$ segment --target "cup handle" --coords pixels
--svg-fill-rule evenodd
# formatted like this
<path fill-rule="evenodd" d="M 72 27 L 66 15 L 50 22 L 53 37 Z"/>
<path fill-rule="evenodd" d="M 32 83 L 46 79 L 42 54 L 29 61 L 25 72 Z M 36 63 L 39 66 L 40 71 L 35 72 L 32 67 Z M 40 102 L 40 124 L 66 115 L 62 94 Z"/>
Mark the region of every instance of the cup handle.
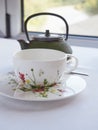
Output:
<path fill-rule="evenodd" d="M 67 68 L 65 72 L 65 73 L 69 73 L 76 69 L 78 65 L 78 60 L 75 56 L 69 55 L 68 54 L 67 61 Z"/>

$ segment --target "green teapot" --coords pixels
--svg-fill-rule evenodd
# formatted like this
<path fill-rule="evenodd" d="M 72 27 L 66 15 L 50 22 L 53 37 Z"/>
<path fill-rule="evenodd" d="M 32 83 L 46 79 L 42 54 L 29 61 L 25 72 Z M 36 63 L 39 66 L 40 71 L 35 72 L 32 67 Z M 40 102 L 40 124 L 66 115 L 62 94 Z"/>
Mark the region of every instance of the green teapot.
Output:
<path fill-rule="evenodd" d="M 20 44 L 22 50 L 23 49 L 27 49 L 36 48 L 40 48 L 53 49 L 65 52 L 65 53 L 72 54 L 72 50 L 70 46 L 69 46 L 67 42 L 69 29 L 67 21 L 61 16 L 57 14 L 45 12 L 40 12 L 42 13 L 37 13 L 32 15 L 27 18 L 24 24 L 25 33 L 27 38 L 28 42 L 27 42 L 23 40 L 18 40 Z M 40 15 L 50 15 L 55 16 L 60 18 L 64 21 L 66 29 L 66 34 L 62 36 L 60 35 L 55 34 L 55 35 L 50 33 L 50 32 L 51 31 L 47 30 L 43 33 L 41 34 L 43 35 L 39 35 L 35 36 L 30 40 L 27 29 L 27 24 L 30 19 L 34 17 L 38 16 Z"/>

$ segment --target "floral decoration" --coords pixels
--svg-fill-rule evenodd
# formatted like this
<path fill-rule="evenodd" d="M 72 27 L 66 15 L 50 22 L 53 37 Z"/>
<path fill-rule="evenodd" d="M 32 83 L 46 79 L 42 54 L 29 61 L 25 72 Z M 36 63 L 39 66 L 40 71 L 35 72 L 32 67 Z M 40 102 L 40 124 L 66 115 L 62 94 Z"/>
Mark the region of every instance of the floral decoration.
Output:
<path fill-rule="evenodd" d="M 14 90 L 18 89 L 24 92 L 32 91 L 32 93 L 36 95 L 36 94 L 42 97 L 48 97 L 48 93 L 59 94 L 57 95 L 61 96 L 61 94 L 65 92 L 65 88 L 64 90 L 60 88 L 58 89 L 56 89 L 54 88 L 61 85 L 61 82 L 54 82 L 50 84 L 47 79 L 45 79 L 43 80 L 43 84 L 37 84 L 36 79 L 34 72 L 34 70 L 32 67 L 31 72 L 32 76 L 31 78 L 28 74 L 24 74 L 21 72 L 19 72 L 19 80 L 17 79 L 15 74 L 13 73 L 8 73 L 11 75 L 9 76 L 10 78 L 9 84 L 14 84 L 11 86 L 15 85 L 13 86 L 17 85 L 16 86 L 14 89 Z M 41 69 L 39 72 L 39 77 L 43 75 L 44 75 L 44 73 Z M 58 70 L 57 73 L 58 74 L 59 74 Z"/>

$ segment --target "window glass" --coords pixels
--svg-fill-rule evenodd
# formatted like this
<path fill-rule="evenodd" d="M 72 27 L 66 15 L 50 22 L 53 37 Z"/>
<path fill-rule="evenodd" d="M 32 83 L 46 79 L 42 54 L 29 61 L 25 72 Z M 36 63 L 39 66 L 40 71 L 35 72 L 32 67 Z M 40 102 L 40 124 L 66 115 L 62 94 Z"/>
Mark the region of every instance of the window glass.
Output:
<path fill-rule="evenodd" d="M 94 36 L 98 36 L 98 0 L 24 0 L 24 18 L 23 20 L 25 21 L 27 17 L 33 14 L 43 12 L 49 12 L 58 14 L 62 16 L 68 22 L 69 28 L 69 34 L 78 35 Z M 44 15 L 46 16 L 39 16 L 35 17 L 30 20 L 29 21 L 27 25 L 28 25 L 28 31 L 34 31 L 43 32 L 47 29 L 48 29 L 53 33 L 65 33 L 65 23 L 62 21 L 63 20 L 54 16 L 46 15 L 48 16 Z"/>

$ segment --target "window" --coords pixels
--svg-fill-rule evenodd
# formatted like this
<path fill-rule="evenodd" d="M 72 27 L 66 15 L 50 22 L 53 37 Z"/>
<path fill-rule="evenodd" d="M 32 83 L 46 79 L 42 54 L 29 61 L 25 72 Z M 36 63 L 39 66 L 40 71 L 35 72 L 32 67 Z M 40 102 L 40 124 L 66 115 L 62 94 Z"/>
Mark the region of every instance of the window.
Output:
<path fill-rule="evenodd" d="M 43 1 L 35 0 L 24 0 L 23 3 L 23 22 L 23 24 L 27 17 L 33 14 L 41 12 L 48 12 L 55 13 L 63 17 L 67 20 L 69 27 L 69 34 L 76 35 L 94 36 L 98 36 L 98 0 L 41 0 Z M 48 16 L 44 15 L 46 16 L 38 16 L 31 19 L 28 23 L 28 31 L 32 31 L 36 32 L 36 31 L 40 32 L 44 32 L 47 29 L 51 30 L 49 31 L 55 33 L 65 33 L 65 27 L 64 22 L 60 19 L 59 18 L 47 15 Z"/>

